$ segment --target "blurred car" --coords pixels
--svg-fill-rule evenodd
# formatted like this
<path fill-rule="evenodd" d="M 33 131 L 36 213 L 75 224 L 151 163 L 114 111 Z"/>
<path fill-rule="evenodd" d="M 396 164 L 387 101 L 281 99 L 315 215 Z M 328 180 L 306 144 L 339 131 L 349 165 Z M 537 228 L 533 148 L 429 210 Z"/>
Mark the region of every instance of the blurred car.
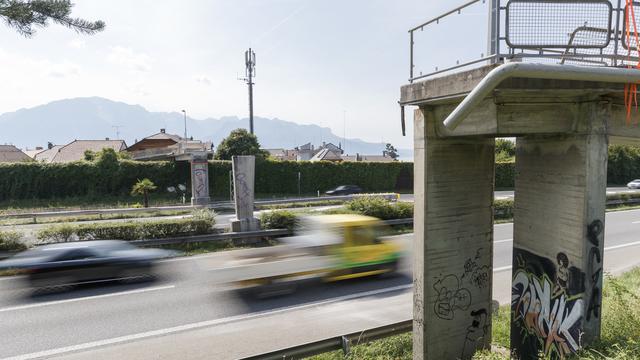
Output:
<path fill-rule="evenodd" d="M 35 289 L 39 289 L 55 287 L 66 287 L 88 283 L 115 280 L 123 280 L 149 278 L 153 276 L 154 263 L 159 259 L 171 256 L 172 252 L 159 249 L 140 249 L 124 241 L 105 240 L 101 241 L 86 241 L 47 245 L 34 248 L 18 254 L 6 260 L 0 262 L 0 270 L 12 269 L 19 270 L 25 273 L 30 286 Z"/>
<path fill-rule="evenodd" d="M 228 273 L 221 273 L 217 275 L 242 290 L 251 289 L 260 297 L 279 295 L 294 292 L 300 279 L 319 278 L 326 282 L 331 282 L 393 273 L 397 271 L 402 252 L 401 246 L 390 239 L 385 239 L 386 227 L 379 219 L 360 215 L 322 215 L 302 218 L 296 236 L 278 239 L 284 245 L 271 249 L 257 249 L 245 252 L 228 267 Z"/>
<path fill-rule="evenodd" d="M 326 195 L 334 196 L 343 195 L 349 195 L 362 193 L 362 189 L 359 187 L 355 185 L 343 185 L 336 188 L 325 192 Z"/>
<path fill-rule="evenodd" d="M 640 189 L 640 179 L 636 179 L 627 184 L 627 187 L 630 189 Z"/>

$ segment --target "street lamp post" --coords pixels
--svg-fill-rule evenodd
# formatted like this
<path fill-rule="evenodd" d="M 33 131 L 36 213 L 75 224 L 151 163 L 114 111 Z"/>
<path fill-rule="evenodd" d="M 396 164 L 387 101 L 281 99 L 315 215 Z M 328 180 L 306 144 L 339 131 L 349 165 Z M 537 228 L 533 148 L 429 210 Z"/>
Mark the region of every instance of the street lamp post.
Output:
<path fill-rule="evenodd" d="M 184 139 L 186 142 L 187 138 L 187 115 L 186 110 L 182 110 L 182 113 L 184 113 Z"/>

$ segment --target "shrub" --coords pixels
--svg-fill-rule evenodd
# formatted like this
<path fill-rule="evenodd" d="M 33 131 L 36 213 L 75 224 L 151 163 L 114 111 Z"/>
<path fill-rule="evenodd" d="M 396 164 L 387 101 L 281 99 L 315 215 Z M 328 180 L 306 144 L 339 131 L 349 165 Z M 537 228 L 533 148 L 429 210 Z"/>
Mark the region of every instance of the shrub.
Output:
<path fill-rule="evenodd" d="M 297 217 L 293 212 L 285 210 L 278 210 L 276 211 L 263 212 L 260 217 L 261 225 L 262 229 L 286 229 L 293 230 L 297 222 Z"/>
<path fill-rule="evenodd" d="M 72 241 L 76 232 L 76 227 L 72 225 L 68 224 L 57 224 L 42 229 L 37 232 L 36 237 L 40 242 L 45 243 L 52 243 L 65 242 Z"/>
<path fill-rule="evenodd" d="M 4 252 L 23 251 L 27 249 L 27 247 L 22 241 L 23 234 L 19 232 L 15 231 L 0 231 L 0 251 Z"/>
<path fill-rule="evenodd" d="M 201 235 L 211 233 L 215 222 L 215 217 L 209 216 L 208 218 L 202 217 L 198 218 L 154 221 L 139 221 L 100 223 L 73 225 L 56 225 L 43 229 L 37 234 L 37 238 L 42 242 L 48 243 L 59 242 L 64 242 L 77 237 L 78 240 L 123 240 L 158 239 L 194 235 Z"/>
<path fill-rule="evenodd" d="M 346 207 L 347 209 L 363 215 L 375 217 L 384 220 L 407 218 L 413 218 L 413 204 L 400 202 L 392 203 L 380 197 L 359 197 L 347 203 Z"/>

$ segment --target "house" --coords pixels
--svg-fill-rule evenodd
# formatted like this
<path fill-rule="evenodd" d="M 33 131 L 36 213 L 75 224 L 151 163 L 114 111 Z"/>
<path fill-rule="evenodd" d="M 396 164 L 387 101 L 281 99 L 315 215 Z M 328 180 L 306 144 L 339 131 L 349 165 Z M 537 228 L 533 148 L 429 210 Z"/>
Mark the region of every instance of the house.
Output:
<path fill-rule="evenodd" d="M 318 161 L 318 155 L 322 152 L 320 157 L 326 160 L 333 161 L 342 161 L 339 159 L 334 159 L 336 154 L 339 158 L 345 151 L 341 148 L 341 144 L 337 146 L 331 143 L 322 142 L 322 146 L 316 147 L 310 143 L 305 144 L 294 149 L 297 151 L 296 161 L 301 161 Z M 330 152 L 323 152 L 324 149 Z M 328 155 L 331 159 L 327 158 Z"/>
<path fill-rule="evenodd" d="M 341 153 L 337 152 L 334 151 L 329 148 L 324 148 L 315 154 L 309 161 L 313 162 L 320 161 L 326 161 L 339 162 L 343 161 L 342 156 L 341 158 Z"/>
<path fill-rule="evenodd" d="M 27 162 L 33 160 L 29 156 L 13 145 L 0 145 L 0 162 L 9 163 L 23 162 Z"/>
<path fill-rule="evenodd" d="M 315 146 L 310 143 L 306 143 L 308 144 L 305 144 L 295 148 L 297 152 L 296 160 L 299 161 L 309 161 L 316 153 Z"/>
<path fill-rule="evenodd" d="M 108 139 L 102 140 L 76 140 L 64 146 L 54 146 L 50 145 L 50 148 L 40 153 L 36 154 L 36 160 L 53 163 L 66 163 L 76 161 L 84 160 L 86 151 L 98 152 L 106 148 L 110 148 L 118 152 L 125 150 L 127 146 L 123 140 L 112 140 Z"/>
<path fill-rule="evenodd" d="M 292 149 L 294 150 L 280 149 L 263 149 L 263 150 L 268 152 L 273 159 L 284 161 L 296 161 L 297 159 L 298 154 L 298 150 Z"/>
<path fill-rule="evenodd" d="M 209 154 L 213 154 L 213 144 L 210 142 L 203 142 L 192 138 L 186 139 L 177 135 L 167 133 L 165 129 L 160 129 L 160 132 L 147 137 L 137 142 L 125 150 L 131 155 L 133 160 L 145 161 L 154 160 L 188 160 L 193 152 L 206 152 Z"/>
<path fill-rule="evenodd" d="M 346 162 L 392 162 L 397 161 L 392 158 L 385 155 L 363 155 L 357 154 L 355 155 L 342 155 L 342 160 Z"/>

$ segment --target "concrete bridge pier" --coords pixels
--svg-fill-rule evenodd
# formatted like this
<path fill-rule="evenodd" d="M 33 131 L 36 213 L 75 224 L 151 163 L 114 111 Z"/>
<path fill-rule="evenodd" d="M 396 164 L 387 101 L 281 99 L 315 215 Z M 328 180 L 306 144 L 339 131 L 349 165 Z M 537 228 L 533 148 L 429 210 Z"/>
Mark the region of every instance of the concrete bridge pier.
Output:
<path fill-rule="evenodd" d="M 486 137 L 469 137 L 443 138 L 436 135 L 434 113 L 427 107 L 415 111 L 415 194 L 414 291 L 414 359 L 470 359 L 475 350 L 489 348 L 491 339 L 493 227 L 494 155 L 495 139 Z"/>
<path fill-rule="evenodd" d="M 599 337 L 602 279 L 602 269 L 606 195 L 608 139 L 604 129 L 604 121 L 592 119 L 584 124 L 594 126 L 583 133 L 566 135 L 521 137 L 517 139 L 513 264 L 511 345 L 521 359 L 537 359 L 540 351 L 551 358 L 564 358 Z"/>

